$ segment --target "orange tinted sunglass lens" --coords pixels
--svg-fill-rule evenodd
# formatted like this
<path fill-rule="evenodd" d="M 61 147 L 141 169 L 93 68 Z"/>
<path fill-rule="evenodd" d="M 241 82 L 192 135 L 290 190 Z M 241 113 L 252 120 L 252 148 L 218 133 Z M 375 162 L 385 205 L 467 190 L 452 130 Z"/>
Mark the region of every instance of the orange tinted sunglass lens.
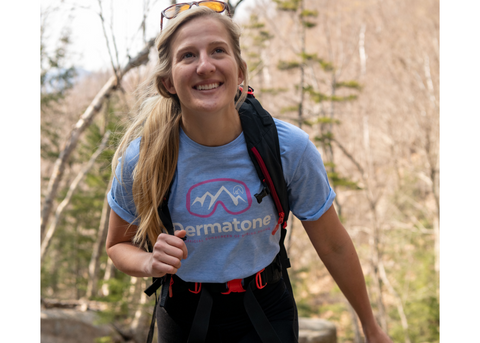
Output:
<path fill-rule="evenodd" d="M 170 8 L 165 11 L 165 16 L 167 19 L 171 19 L 175 17 L 181 12 L 189 9 L 191 5 L 187 4 L 179 4 Z"/>
<path fill-rule="evenodd" d="M 202 2 L 198 4 L 200 5 L 198 6 L 204 6 L 209 8 L 217 12 L 221 12 L 225 10 L 225 7 L 222 3 L 218 2 Z"/>

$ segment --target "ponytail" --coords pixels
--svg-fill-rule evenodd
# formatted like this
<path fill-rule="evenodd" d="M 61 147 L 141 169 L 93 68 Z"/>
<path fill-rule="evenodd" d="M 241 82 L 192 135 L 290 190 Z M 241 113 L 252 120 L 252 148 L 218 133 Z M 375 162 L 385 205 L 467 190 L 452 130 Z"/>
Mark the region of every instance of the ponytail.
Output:
<path fill-rule="evenodd" d="M 119 158 L 124 155 L 129 144 L 137 138 L 141 137 L 138 161 L 133 173 L 132 193 L 139 221 L 138 229 L 132 242 L 141 247 L 145 247 L 147 242 L 154 246 L 158 235 L 166 230 L 159 217 L 157 210 L 166 194 L 173 179 L 178 159 L 179 141 L 179 130 L 181 119 L 180 105 L 176 96 L 165 98 L 158 94 L 138 101 L 141 104 L 136 117 L 122 139 L 113 159 L 113 172 L 115 173 Z M 124 160 L 122 158 L 122 174 Z"/>
<path fill-rule="evenodd" d="M 164 198 L 174 177 L 178 158 L 179 142 L 180 108 L 175 98 L 164 98 L 160 96 L 156 96 L 143 105 L 143 110 L 150 113 L 145 122 L 143 133 L 140 144 L 139 160 L 135 169 L 132 191 L 138 215 L 141 219 L 138 229 L 134 238 L 134 243 L 143 246 L 148 240 L 153 247 L 159 234 L 166 231 L 158 215 L 157 208 L 161 205 Z"/>

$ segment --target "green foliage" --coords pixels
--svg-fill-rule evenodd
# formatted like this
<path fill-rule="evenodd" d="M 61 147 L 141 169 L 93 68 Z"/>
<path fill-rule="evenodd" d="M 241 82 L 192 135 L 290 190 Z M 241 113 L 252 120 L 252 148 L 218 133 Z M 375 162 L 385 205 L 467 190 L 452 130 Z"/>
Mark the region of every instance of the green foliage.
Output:
<path fill-rule="evenodd" d="M 307 52 L 303 52 L 299 54 L 302 59 L 304 62 L 309 61 L 314 61 L 318 60 L 318 57 L 316 53 L 311 54 L 305 53 Z"/>
<path fill-rule="evenodd" d="M 336 187 L 339 186 L 347 189 L 354 190 L 361 190 L 362 188 L 358 186 L 357 182 L 353 181 L 346 177 L 342 176 L 337 172 L 327 172 L 327 175 L 329 179 L 331 184 Z"/>
<path fill-rule="evenodd" d="M 108 336 L 104 336 L 104 337 L 95 338 L 94 341 L 96 343 L 114 343 L 114 341 L 112 337 Z"/>
<path fill-rule="evenodd" d="M 318 11 L 316 10 L 312 10 L 304 9 L 300 14 L 300 15 L 302 18 L 309 17 L 317 17 L 318 15 Z"/>
<path fill-rule="evenodd" d="M 326 101 L 332 100 L 332 97 L 320 92 L 316 92 L 311 89 L 307 91 L 310 96 L 311 100 L 316 103 L 320 103 Z"/>
<path fill-rule="evenodd" d="M 348 88 L 352 89 L 361 90 L 362 88 L 362 87 L 358 82 L 354 80 L 349 80 L 351 81 L 337 82 L 335 83 L 335 87 L 338 88 Z"/>
<path fill-rule="evenodd" d="M 306 27 L 307 28 L 312 28 L 316 26 L 317 24 L 313 22 L 303 20 L 302 23 L 302 25 Z"/>
<path fill-rule="evenodd" d="M 343 102 L 356 100 L 359 97 L 356 95 L 349 95 L 347 96 L 334 96 L 330 97 L 330 100 L 336 102 Z"/>
<path fill-rule="evenodd" d="M 433 234 L 427 234 L 433 227 L 433 217 L 429 209 L 423 206 L 418 206 L 416 202 L 426 202 L 426 196 L 419 185 L 425 183 L 419 179 L 415 172 L 413 173 L 404 173 L 399 181 L 397 193 L 392 196 L 391 203 L 396 205 L 398 211 L 392 211 L 392 217 L 399 222 L 412 221 L 411 217 L 416 219 L 415 227 L 411 229 L 397 228 L 389 231 L 389 235 L 385 235 L 384 254 L 385 258 L 402 254 L 402 259 L 397 259 L 395 264 L 386 267 L 386 272 L 402 300 L 409 327 L 408 333 L 412 342 L 439 342 L 439 313 L 438 278 L 433 266 L 435 262 L 435 255 L 434 250 L 435 242 Z M 394 341 L 404 341 L 404 332 L 396 308 L 391 307 L 388 314 L 391 319 L 391 334 Z M 416 199 L 414 203 L 411 199 Z"/>
<path fill-rule="evenodd" d="M 295 69 L 300 67 L 300 63 L 295 61 L 282 61 L 281 59 L 277 65 L 277 69 L 282 70 L 290 70 Z"/>
<path fill-rule="evenodd" d="M 325 145 L 329 145 L 332 143 L 330 143 L 333 137 L 333 133 L 331 132 L 327 132 L 319 136 L 315 136 L 314 139 L 314 141 L 319 142 Z"/>
<path fill-rule="evenodd" d="M 46 47 L 44 41 L 41 41 L 40 49 L 41 67 L 41 73 L 40 77 L 41 85 L 41 103 L 42 107 L 48 107 L 64 98 L 67 91 L 73 87 L 74 79 L 77 74 L 74 66 L 68 66 L 67 56 L 67 52 L 72 43 L 70 38 L 71 34 L 70 30 L 64 30 L 59 40 L 58 44 L 52 52 L 48 52 Z"/>
<path fill-rule="evenodd" d="M 259 90 L 263 93 L 266 93 L 274 95 L 276 95 L 280 93 L 286 92 L 289 90 L 286 88 L 263 88 Z"/>
<path fill-rule="evenodd" d="M 261 30 L 260 32 L 259 30 L 259 36 L 262 42 L 266 40 L 270 40 L 270 39 L 274 38 L 274 35 L 272 35 L 268 32 L 270 31 L 265 30 Z"/>
<path fill-rule="evenodd" d="M 69 205 L 65 210 L 52 240 L 51 246 L 42 266 L 42 279 L 41 292 L 42 296 L 50 296 L 54 294 L 59 298 L 78 298 L 85 295 L 88 282 L 88 266 L 92 253 L 92 248 L 96 240 L 106 191 L 111 175 L 111 161 L 119 134 L 112 134 L 107 147 L 97 159 L 93 168 L 88 172 L 83 181 L 74 194 Z M 121 109 L 116 96 L 112 96 L 105 107 L 106 117 L 99 117 L 87 130 L 70 162 L 71 166 L 77 166 L 74 170 L 80 170 L 97 149 L 106 130 L 114 132 L 123 129 L 118 124 L 118 114 Z M 66 187 L 60 190 L 57 198 L 57 202 L 63 201 L 69 184 L 75 175 L 66 176 L 67 180 Z M 106 264 L 107 259 L 106 253 L 100 257 L 100 263 Z"/>
<path fill-rule="evenodd" d="M 295 105 L 283 107 L 280 109 L 280 113 L 285 113 L 298 111 L 299 107 L 298 103 L 297 105 Z"/>
<path fill-rule="evenodd" d="M 316 124 L 337 124 L 337 125 L 341 124 L 341 121 L 340 120 L 329 117 L 318 117 L 312 120 L 305 120 L 305 124 L 306 124 L 311 127 L 315 125 Z"/>
<path fill-rule="evenodd" d="M 326 72 L 333 72 L 335 69 L 332 63 L 331 62 L 327 62 L 322 59 L 318 59 L 318 62 L 321 68 Z"/>
<path fill-rule="evenodd" d="M 303 0 L 274 0 L 274 1 L 277 5 L 277 9 L 281 11 L 294 12 L 298 10 L 300 3 Z"/>
<path fill-rule="evenodd" d="M 261 29 L 265 27 L 265 24 L 259 21 L 259 19 L 258 15 L 254 14 L 253 13 L 250 17 L 250 22 L 244 27 L 251 29 Z"/>

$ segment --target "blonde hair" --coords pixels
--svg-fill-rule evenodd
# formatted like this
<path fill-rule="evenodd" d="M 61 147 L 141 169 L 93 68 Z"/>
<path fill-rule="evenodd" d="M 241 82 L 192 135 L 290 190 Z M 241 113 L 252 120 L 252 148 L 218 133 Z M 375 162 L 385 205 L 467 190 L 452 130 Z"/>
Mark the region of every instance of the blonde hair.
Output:
<path fill-rule="evenodd" d="M 147 243 L 154 245 L 158 235 L 166 230 L 158 214 L 157 209 L 163 202 L 174 176 L 178 159 L 179 141 L 179 128 L 181 121 L 181 107 L 177 95 L 168 92 L 162 81 L 170 77 L 172 64 L 171 44 L 178 29 L 187 23 L 197 18 L 206 17 L 217 20 L 223 24 L 229 35 L 234 56 L 239 68 L 244 76 L 244 86 L 241 93 L 237 93 L 234 100 L 237 111 L 247 96 L 248 82 L 248 72 L 244 61 L 241 56 L 240 41 L 240 27 L 231 20 L 228 16 L 216 13 L 207 7 L 192 7 L 192 9 L 182 12 L 174 19 L 170 20 L 167 26 L 156 39 L 155 44 L 158 52 L 159 60 L 151 76 L 139 86 L 137 92 L 139 96 L 135 118 L 123 137 L 113 158 L 113 171 L 114 175 L 120 157 L 125 156 L 125 152 L 130 143 L 141 136 L 140 148 L 138 162 L 133 173 L 133 183 L 132 190 L 139 221 L 138 229 L 132 242 L 144 248 Z M 125 162 L 122 158 L 122 169 Z"/>

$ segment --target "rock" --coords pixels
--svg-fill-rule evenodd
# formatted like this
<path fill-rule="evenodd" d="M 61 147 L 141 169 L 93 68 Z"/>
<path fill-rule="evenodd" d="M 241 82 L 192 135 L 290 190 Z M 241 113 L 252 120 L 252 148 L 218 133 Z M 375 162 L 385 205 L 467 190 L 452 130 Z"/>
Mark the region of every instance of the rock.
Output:
<path fill-rule="evenodd" d="M 337 343 L 336 328 L 334 324 L 326 320 L 314 318 L 299 318 L 299 343 Z"/>
<path fill-rule="evenodd" d="M 91 311 L 82 312 L 77 310 L 69 309 L 41 309 L 41 343 L 94 343 L 96 338 L 111 336 L 114 342 L 119 342 L 118 338 L 118 334 L 111 325 L 105 324 L 101 325 L 97 324 L 98 318 L 96 313 Z"/>
<path fill-rule="evenodd" d="M 72 309 L 65 309 L 54 308 L 52 309 L 41 309 L 41 343 L 94 343 L 97 338 L 109 336 L 112 337 L 112 342 L 124 342 L 120 335 L 111 325 L 105 324 L 99 325 L 97 312 L 91 311 L 80 311 Z M 322 319 L 308 318 L 299 318 L 299 343 L 336 343 L 337 341 L 335 325 L 328 321 Z"/>

